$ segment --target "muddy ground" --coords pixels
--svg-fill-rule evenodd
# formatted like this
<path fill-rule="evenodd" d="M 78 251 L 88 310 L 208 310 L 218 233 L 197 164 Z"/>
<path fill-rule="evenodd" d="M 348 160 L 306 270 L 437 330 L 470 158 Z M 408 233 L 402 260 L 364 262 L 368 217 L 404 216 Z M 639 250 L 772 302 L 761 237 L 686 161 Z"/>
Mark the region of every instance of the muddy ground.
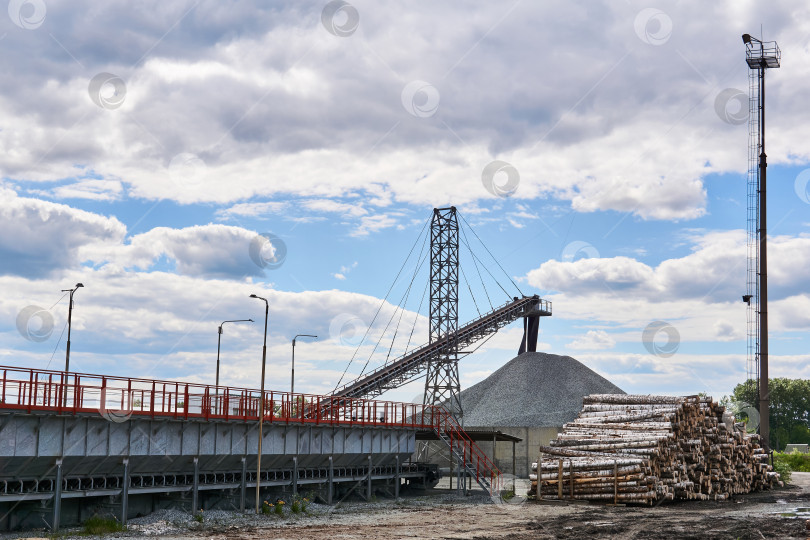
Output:
<path fill-rule="evenodd" d="M 780 490 L 743 495 L 726 502 L 680 502 L 652 507 L 614 507 L 591 505 L 538 504 L 530 501 L 522 504 L 490 504 L 481 496 L 465 497 L 439 496 L 431 502 L 422 497 L 399 502 L 382 501 L 357 505 L 349 504 L 327 514 L 298 517 L 294 520 L 255 525 L 206 526 L 205 530 L 165 536 L 171 538 L 201 537 L 227 539 L 391 539 L 414 538 L 437 539 L 502 539 L 506 540 L 604 538 L 665 539 L 715 539 L 810 538 L 806 523 L 810 518 L 810 473 L 794 473 L 792 485 Z"/>

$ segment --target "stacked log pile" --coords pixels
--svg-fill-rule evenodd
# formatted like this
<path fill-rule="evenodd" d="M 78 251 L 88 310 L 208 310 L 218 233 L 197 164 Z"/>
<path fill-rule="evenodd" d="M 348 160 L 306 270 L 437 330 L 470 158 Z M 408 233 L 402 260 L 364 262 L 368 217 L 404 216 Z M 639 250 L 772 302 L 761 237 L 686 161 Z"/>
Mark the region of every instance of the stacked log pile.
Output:
<path fill-rule="evenodd" d="M 783 485 L 768 463 L 768 456 L 760 445 L 758 435 L 745 433 L 743 424 L 735 424 L 724 408 L 707 397 L 683 397 L 611 394 L 598 394 L 585 397 L 583 408 L 577 419 L 566 425 L 549 447 L 540 447 L 540 460 L 532 465 L 530 496 L 546 499 L 579 499 L 618 503 L 639 503 L 648 504 L 675 499 L 724 500 L 731 495 Z"/>

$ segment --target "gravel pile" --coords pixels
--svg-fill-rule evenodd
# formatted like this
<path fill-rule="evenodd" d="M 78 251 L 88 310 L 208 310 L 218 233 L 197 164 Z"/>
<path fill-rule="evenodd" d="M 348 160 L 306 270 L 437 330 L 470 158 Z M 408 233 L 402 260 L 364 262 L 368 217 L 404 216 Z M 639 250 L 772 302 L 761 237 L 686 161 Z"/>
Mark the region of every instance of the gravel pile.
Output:
<path fill-rule="evenodd" d="M 530 352 L 517 356 L 480 383 L 462 391 L 461 398 L 464 415 L 464 425 L 468 427 L 558 427 L 576 418 L 581 410 L 584 396 L 592 394 L 624 394 L 625 392 L 572 357 L 544 353 Z"/>

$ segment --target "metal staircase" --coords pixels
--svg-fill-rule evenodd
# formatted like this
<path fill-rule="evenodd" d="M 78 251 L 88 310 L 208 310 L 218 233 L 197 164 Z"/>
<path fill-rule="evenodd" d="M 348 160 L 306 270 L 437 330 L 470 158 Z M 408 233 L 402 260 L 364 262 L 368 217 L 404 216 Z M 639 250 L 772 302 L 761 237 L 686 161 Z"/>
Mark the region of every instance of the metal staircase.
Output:
<path fill-rule="evenodd" d="M 383 365 L 371 372 L 337 389 L 332 395 L 354 398 L 367 396 L 371 397 L 378 396 L 387 390 L 399 387 L 420 375 L 427 368 L 429 361 L 450 347 L 457 346 L 460 352 L 478 341 L 495 333 L 501 328 L 522 317 L 530 315 L 551 316 L 551 303 L 536 296 L 517 298 L 462 326 L 457 332 L 444 336 L 440 339 L 420 347 Z"/>
<path fill-rule="evenodd" d="M 469 439 L 460 427 L 450 432 L 439 433 L 439 437 L 450 449 L 452 454 L 468 476 L 474 478 L 481 488 L 491 496 L 496 495 L 500 490 L 500 472 L 473 441 Z"/>
<path fill-rule="evenodd" d="M 501 487 L 500 471 L 496 466 L 466 433 L 450 412 L 443 408 L 429 408 L 424 410 L 426 414 L 432 414 L 434 418 L 422 419 L 422 423 L 431 425 L 438 438 L 450 449 L 452 455 L 465 473 L 476 480 L 480 487 L 491 496 L 499 494 Z"/>

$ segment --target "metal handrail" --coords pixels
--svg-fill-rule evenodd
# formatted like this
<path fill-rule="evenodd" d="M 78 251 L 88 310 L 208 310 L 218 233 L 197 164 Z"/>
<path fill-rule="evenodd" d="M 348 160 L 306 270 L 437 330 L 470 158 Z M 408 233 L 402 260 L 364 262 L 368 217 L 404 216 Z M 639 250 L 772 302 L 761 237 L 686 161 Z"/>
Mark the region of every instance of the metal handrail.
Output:
<path fill-rule="evenodd" d="M 115 419 L 124 419 L 131 416 L 152 418 L 163 417 L 188 419 L 259 420 L 260 391 L 254 389 L 103 375 L 0 366 L 0 410 L 23 410 L 27 412 L 52 412 L 60 414 L 96 414 Z M 434 428 L 442 416 L 440 407 L 410 403 L 271 391 L 264 391 L 264 421 L 385 426 L 389 427 Z"/>
<path fill-rule="evenodd" d="M 461 456 L 466 468 L 468 461 L 475 466 L 475 480 L 480 483 L 480 477 L 488 478 L 490 495 L 500 490 L 500 471 L 494 463 L 474 442 L 457 422 L 453 416 L 448 413 L 444 418 L 444 424 L 443 431 L 449 436 L 450 440 L 451 450 L 456 445 L 461 447 Z"/>

